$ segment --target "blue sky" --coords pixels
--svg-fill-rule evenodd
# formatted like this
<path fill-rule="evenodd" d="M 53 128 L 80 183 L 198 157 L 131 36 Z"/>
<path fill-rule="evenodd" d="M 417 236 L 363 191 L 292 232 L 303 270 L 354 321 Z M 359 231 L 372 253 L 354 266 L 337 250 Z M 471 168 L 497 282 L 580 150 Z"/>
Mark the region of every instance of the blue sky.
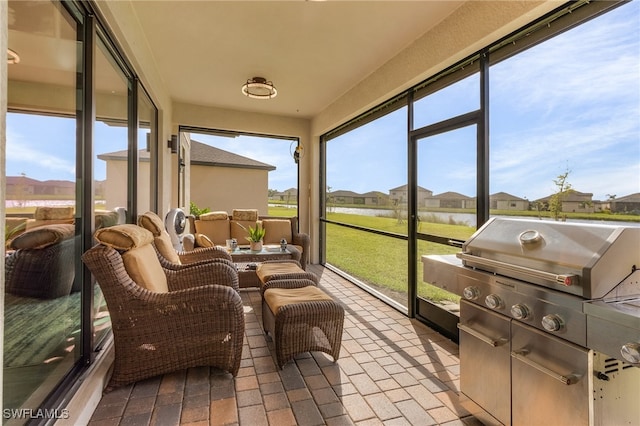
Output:
<path fill-rule="evenodd" d="M 490 71 L 491 121 L 491 193 L 502 191 L 531 200 L 546 196 L 555 191 L 553 179 L 566 171 L 570 172 L 568 180 L 575 190 L 593 193 L 596 200 L 605 200 L 610 193 L 619 197 L 640 191 L 640 1 L 635 1 L 492 67 Z M 349 190 L 362 193 L 375 190 L 384 192 L 406 183 L 406 113 L 403 109 L 329 142 L 327 173 L 330 190 Z M 6 174 L 10 176 L 24 174 L 35 179 L 75 180 L 75 120 L 16 114 L 7 114 Z M 418 146 L 418 184 L 437 193 L 452 191 L 475 197 L 475 128 L 469 128 L 421 141 Z M 276 171 L 270 173 L 269 187 L 281 191 L 297 185 L 297 168 L 291 157 L 291 141 L 265 138 L 227 138 L 193 135 L 193 139 L 276 166 Z M 419 117 L 414 120 L 421 125 L 471 110 L 478 105 L 477 78 L 473 77 L 424 100 L 424 106 L 416 107 Z M 126 148 L 126 129 L 98 124 L 95 128 L 98 153 L 121 150 Z M 96 160 L 96 179 L 104 179 L 104 162 Z"/>
<path fill-rule="evenodd" d="M 611 194 L 619 197 L 640 191 L 640 2 L 635 1 L 498 64 L 490 68 L 490 193 L 503 192 L 532 200 L 544 197 L 556 191 L 553 179 L 569 170 L 568 181 L 576 191 L 593 193 L 594 200 L 604 200 Z M 384 191 L 406 183 L 406 137 L 403 131 L 407 113 L 399 111 L 329 142 L 328 183 L 332 190 L 349 189 L 357 192 Z M 418 143 L 418 184 L 436 194 L 451 190 L 475 197 L 475 126 L 424 140 Z M 420 126 L 474 110 L 479 104 L 477 77 L 471 77 L 421 101 L 413 121 Z"/>

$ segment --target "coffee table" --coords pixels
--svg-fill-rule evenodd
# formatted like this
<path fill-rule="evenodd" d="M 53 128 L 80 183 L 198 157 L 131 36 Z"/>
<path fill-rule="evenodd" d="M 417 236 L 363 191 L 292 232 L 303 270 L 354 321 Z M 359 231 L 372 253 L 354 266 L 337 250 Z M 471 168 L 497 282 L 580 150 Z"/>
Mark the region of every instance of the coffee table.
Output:
<path fill-rule="evenodd" d="M 295 260 L 299 262 L 301 258 L 301 254 L 299 250 L 292 246 L 288 246 L 283 252 L 279 245 L 265 245 L 261 251 L 251 251 L 248 246 L 241 246 L 236 250 L 229 252 L 238 271 L 239 283 L 239 288 L 260 287 L 260 282 L 257 277 L 255 270 L 255 266 L 259 263 L 269 260 Z"/>

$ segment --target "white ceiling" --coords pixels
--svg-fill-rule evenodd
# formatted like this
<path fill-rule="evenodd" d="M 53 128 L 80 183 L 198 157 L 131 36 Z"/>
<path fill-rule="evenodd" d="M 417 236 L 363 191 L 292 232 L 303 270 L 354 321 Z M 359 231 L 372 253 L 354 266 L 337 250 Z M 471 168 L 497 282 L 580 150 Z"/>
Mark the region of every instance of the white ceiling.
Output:
<path fill-rule="evenodd" d="M 132 6 L 142 27 L 159 73 L 174 101 L 193 104 L 300 117 L 313 117 L 459 7 L 462 1 L 328 1 L 324 2 L 282 1 L 133 1 Z M 271 80 L 278 90 L 278 96 L 270 100 L 249 99 L 241 94 L 241 85 L 255 75 Z"/>

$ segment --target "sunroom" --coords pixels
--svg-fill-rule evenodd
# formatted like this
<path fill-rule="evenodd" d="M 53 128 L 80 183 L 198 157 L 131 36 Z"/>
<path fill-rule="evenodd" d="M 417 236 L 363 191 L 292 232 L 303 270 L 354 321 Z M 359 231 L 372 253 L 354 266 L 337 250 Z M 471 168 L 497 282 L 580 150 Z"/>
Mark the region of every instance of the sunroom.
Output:
<path fill-rule="evenodd" d="M 8 1 L 0 3 L 1 48 L 8 52 L 2 67 L 2 210 L 5 261 L 0 275 L 3 285 L 3 421 L 8 424 L 147 424 L 151 423 L 268 424 L 439 424 L 520 423 L 483 406 L 490 413 L 476 413 L 460 403 L 460 293 L 424 280 L 422 256 L 455 255 L 478 228 L 497 217 L 639 227 L 640 178 L 640 3 L 621 1 L 404 1 L 240 1 Z M 260 216 L 297 217 L 298 231 L 310 237 L 308 270 L 320 276 L 320 286 L 347 309 L 341 356 L 336 362 L 316 352 L 303 354 L 280 370 L 271 363 L 273 343 L 262 334 L 260 291 L 242 289 L 246 328 L 240 375 L 234 378 L 207 366 L 162 376 L 102 395 L 115 356 L 109 310 L 99 285 L 79 257 L 95 244 L 94 231 L 116 223 L 133 223 L 148 210 L 164 218 L 180 209 L 188 215 L 236 209 L 258 209 Z M 66 252 L 31 250 L 29 264 L 41 266 L 40 275 L 19 271 L 17 236 L 48 226 L 65 229 Z M 54 276 L 44 292 L 41 276 Z M 613 424 L 593 418 L 592 408 L 588 424 Z"/>

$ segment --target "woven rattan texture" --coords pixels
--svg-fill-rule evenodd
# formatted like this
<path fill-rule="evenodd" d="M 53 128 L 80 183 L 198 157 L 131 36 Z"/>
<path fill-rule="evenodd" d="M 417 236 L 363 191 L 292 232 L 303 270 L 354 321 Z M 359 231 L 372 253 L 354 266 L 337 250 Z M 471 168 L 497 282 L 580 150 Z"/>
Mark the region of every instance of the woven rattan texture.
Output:
<path fill-rule="evenodd" d="M 192 265 L 176 271 L 165 270 L 170 292 L 161 294 L 149 292 L 133 282 L 125 270 L 120 254 L 114 249 L 99 245 L 87 251 L 82 258 L 96 278 L 104 294 L 111 317 L 115 348 L 114 370 L 108 389 L 135 382 L 147 378 L 194 366 L 214 366 L 236 375 L 240 366 L 244 329 L 244 315 L 241 297 L 233 287 L 226 285 L 215 285 L 216 277 L 211 275 L 220 264 L 209 263 Z"/>
<path fill-rule="evenodd" d="M 333 356 L 334 362 L 338 360 L 340 353 L 344 321 L 344 308 L 335 301 L 319 301 L 303 302 L 287 305 L 280 308 L 277 313 L 273 313 L 263 297 L 263 324 L 265 331 L 273 337 L 276 354 L 277 364 L 281 368 L 298 354 L 310 351 L 321 351 Z M 263 294 L 270 288 L 296 288 L 317 284 L 313 281 L 308 279 L 295 279 L 274 280 L 267 282 L 267 288 L 263 288 Z"/>

